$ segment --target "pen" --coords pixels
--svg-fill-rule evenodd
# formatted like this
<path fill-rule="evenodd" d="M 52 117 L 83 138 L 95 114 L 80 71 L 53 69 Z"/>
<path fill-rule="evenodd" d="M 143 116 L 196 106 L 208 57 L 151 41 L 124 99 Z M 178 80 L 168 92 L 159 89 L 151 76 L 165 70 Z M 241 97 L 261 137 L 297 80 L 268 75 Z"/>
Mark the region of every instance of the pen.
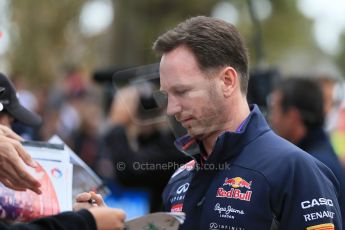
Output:
<path fill-rule="evenodd" d="M 89 198 L 88 203 L 92 205 L 96 204 L 97 205 L 96 201 L 94 199 L 90 199 Z"/>

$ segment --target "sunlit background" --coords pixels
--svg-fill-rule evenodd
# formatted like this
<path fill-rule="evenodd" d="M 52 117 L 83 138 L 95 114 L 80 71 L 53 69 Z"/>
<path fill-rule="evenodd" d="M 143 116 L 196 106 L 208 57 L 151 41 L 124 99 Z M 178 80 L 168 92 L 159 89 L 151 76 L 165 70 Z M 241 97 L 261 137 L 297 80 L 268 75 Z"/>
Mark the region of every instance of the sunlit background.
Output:
<path fill-rule="evenodd" d="M 87 71 L 91 71 L 95 68 L 100 68 L 112 66 L 132 66 L 152 63 L 157 60 L 151 51 L 150 47 L 156 36 L 185 18 L 195 15 L 208 15 L 226 20 L 238 26 L 250 47 L 252 68 L 259 63 L 277 66 L 285 72 L 297 72 L 308 68 L 321 67 L 343 76 L 345 69 L 343 59 L 345 55 L 344 43 L 345 17 L 345 1 L 341 0 L 328 1 L 324 0 L 297 0 L 293 1 L 285 0 L 274 1 L 266 0 L 258 0 L 252 1 L 254 14 L 260 24 L 253 23 L 248 6 L 249 1 L 239 0 L 218 1 L 210 0 L 168 2 L 164 1 L 104 0 L 49 1 L 41 0 L 30 2 L 22 0 L 0 0 L 0 68 L 3 73 L 21 72 L 33 81 L 38 80 L 44 84 L 49 84 L 59 75 L 59 71 L 66 65 L 77 65 Z M 261 60 L 257 60 L 258 47 L 254 45 L 253 39 L 258 31 L 261 35 L 261 41 L 260 45 L 262 50 Z"/>

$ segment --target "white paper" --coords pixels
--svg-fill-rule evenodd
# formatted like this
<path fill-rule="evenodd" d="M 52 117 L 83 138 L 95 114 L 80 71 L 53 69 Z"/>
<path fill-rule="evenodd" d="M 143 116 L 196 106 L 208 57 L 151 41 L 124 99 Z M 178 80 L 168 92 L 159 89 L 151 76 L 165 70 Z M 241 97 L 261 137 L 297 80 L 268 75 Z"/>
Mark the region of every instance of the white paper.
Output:
<path fill-rule="evenodd" d="M 148 214 L 148 215 L 130 220 L 125 223 L 126 225 L 126 230 L 148 229 L 153 230 L 177 230 L 182 223 L 184 222 L 185 218 L 185 213 L 181 212 L 158 212 L 156 213 Z"/>
<path fill-rule="evenodd" d="M 69 159 L 73 166 L 73 175 L 72 198 L 74 202 L 76 195 L 81 193 L 91 191 L 95 191 L 100 194 L 104 197 L 110 193 L 109 187 L 104 186 L 102 181 L 92 169 L 81 159 L 66 145 L 64 145 L 64 151 L 69 155 Z M 64 144 L 64 142 L 56 135 L 49 139 L 48 143 Z"/>

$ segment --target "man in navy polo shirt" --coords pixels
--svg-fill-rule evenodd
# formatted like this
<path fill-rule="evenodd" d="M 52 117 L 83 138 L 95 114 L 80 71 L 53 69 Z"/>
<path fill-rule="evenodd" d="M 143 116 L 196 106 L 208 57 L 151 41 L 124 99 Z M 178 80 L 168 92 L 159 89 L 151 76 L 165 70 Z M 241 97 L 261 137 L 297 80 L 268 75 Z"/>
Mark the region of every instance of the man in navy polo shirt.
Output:
<path fill-rule="evenodd" d="M 175 172 L 165 189 L 163 196 L 166 211 L 182 211 L 186 213 L 186 220 L 180 229 L 310 229 L 342 229 L 342 221 L 337 197 L 338 183 L 331 171 L 324 165 L 297 147 L 276 135 L 270 128 L 256 105 L 249 106 L 246 99 L 248 80 L 248 60 L 245 46 L 239 33 L 234 26 L 221 20 L 200 16 L 189 19 L 163 34 L 155 42 L 153 48 L 161 56 L 160 73 L 161 90 L 167 100 L 167 114 L 175 117 L 187 130 L 188 134 L 176 140 L 176 145 L 181 152 L 190 156 L 193 160 Z"/>

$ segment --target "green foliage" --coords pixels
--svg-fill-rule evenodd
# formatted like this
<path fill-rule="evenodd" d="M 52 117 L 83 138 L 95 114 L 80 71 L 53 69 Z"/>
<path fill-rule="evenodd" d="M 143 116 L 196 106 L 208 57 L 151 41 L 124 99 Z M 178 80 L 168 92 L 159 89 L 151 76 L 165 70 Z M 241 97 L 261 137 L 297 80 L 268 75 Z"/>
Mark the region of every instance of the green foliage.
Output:
<path fill-rule="evenodd" d="M 56 1 L 38 0 L 32 1 L 20 0 L 11 1 L 11 5 L 13 17 L 12 19 L 19 29 L 16 35 L 12 30 L 14 39 L 12 49 L 10 56 L 10 61 L 13 71 L 18 71 L 22 73 L 27 77 L 31 79 L 32 84 L 39 82 L 41 86 L 48 84 L 52 81 L 55 76 L 54 74 L 61 67 L 64 54 L 68 42 L 65 38 L 65 29 L 72 21 L 78 18 L 78 14 L 83 0 L 75 0 L 71 1 L 63 0 Z"/>
<path fill-rule="evenodd" d="M 159 61 L 151 49 L 152 44 L 160 34 L 189 17 L 199 15 L 210 15 L 213 8 L 218 0 L 176 0 L 172 1 L 166 0 L 113 0 L 115 13 L 114 24 L 105 34 L 90 38 L 86 38 L 80 33 L 78 25 L 79 15 L 82 6 L 87 0 L 37 0 L 33 1 L 23 0 L 11 1 L 12 9 L 12 19 L 17 27 L 11 31 L 13 39 L 9 60 L 13 71 L 22 73 L 31 79 L 34 86 L 39 82 L 40 86 L 49 84 L 56 78 L 62 66 L 66 64 L 76 64 L 85 67 L 91 72 L 95 65 L 99 68 L 111 66 L 121 67 L 147 64 Z M 297 58 L 299 52 L 313 59 L 323 56 L 328 57 L 318 49 L 312 36 L 312 21 L 304 17 L 296 8 L 296 0 L 272 0 L 272 15 L 261 23 L 263 47 L 267 63 L 275 65 L 284 65 L 287 56 Z M 239 14 L 238 28 L 244 36 L 249 48 L 251 60 L 251 66 L 255 66 L 256 62 L 255 57 L 256 48 L 252 40 L 255 27 L 252 23 L 248 11 L 247 1 L 239 0 L 227 0 L 237 7 Z M 344 73 L 345 69 L 345 47 L 343 48 L 337 60 Z M 343 42 L 345 46 L 345 38 Z"/>
<path fill-rule="evenodd" d="M 151 49 L 151 47 L 157 36 L 173 26 L 189 17 L 199 15 L 209 15 L 213 5 L 217 2 L 213 0 L 191 0 L 187 1 L 183 0 L 170 1 L 156 0 L 136 1 L 138 0 L 117 0 L 115 3 L 115 20 L 114 27 L 115 35 L 113 51 L 113 55 L 114 65 L 121 66 L 139 65 L 151 63 L 157 61 Z"/>

